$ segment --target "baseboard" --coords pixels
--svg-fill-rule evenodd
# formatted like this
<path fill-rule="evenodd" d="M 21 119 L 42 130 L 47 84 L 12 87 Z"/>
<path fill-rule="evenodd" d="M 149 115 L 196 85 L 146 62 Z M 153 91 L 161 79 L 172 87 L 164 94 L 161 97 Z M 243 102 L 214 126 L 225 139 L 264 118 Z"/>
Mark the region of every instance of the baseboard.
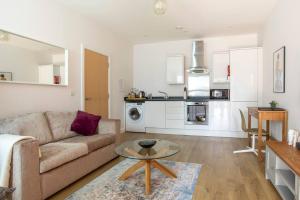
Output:
<path fill-rule="evenodd" d="M 165 134 L 180 135 L 200 136 L 221 137 L 225 137 L 242 138 L 247 138 L 247 136 L 246 134 L 242 132 L 226 131 L 219 131 L 205 130 L 201 130 L 175 129 L 168 129 L 150 128 L 146 128 L 146 132 L 149 133 Z"/>
<path fill-rule="evenodd" d="M 125 133 L 125 128 L 124 127 L 120 129 L 120 133 Z"/>

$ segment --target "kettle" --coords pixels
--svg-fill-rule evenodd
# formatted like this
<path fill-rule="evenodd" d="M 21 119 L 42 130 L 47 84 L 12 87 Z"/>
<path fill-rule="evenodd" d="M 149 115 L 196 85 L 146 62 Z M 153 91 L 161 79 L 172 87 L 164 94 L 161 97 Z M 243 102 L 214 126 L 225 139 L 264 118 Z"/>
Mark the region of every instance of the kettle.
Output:
<path fill-rule="evenodd" d="M 140 98 L 145 98 L 145 96 L 146 96 L 144 91 L 139 91 L 138 96 Z"/>

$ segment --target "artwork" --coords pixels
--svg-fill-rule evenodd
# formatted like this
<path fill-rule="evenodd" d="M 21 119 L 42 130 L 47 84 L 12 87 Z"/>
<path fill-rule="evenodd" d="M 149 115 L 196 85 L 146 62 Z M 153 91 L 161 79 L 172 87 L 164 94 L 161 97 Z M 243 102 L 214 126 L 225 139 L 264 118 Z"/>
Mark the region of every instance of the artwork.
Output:
<path fill-rule="evenodd" d="M 285 47 L 283 47 L 278 50 L 274 52 L 273 57 L 273 89 L 274 93 L 284 93 L 285 91 Z"/>
<path fill-rule="evenodd" d="M 0 72 L 0 81 L 12 81 L 12 72 Z"/>

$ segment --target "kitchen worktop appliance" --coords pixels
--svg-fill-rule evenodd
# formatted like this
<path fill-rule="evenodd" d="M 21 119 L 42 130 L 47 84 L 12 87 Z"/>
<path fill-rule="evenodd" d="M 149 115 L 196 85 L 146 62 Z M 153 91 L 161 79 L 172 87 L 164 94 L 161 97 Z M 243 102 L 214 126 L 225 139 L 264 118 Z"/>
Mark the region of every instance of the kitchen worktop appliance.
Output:
<path fill-rule="evenodd" d="M 229 100 L 230 98 L 230 90 L 228 89 L 211 89 L 210 92 L 210 99 L 219 100 Z"/>
<path fill-rule="evenodd" d="M 209 123 L 209 105 L 208 100 L 202 99 L 204 100 L 199 101 L 195 101 L 189 102 L 190 101 L 185 102 L 185 124 L 188 125 L 208 125 Z"/>

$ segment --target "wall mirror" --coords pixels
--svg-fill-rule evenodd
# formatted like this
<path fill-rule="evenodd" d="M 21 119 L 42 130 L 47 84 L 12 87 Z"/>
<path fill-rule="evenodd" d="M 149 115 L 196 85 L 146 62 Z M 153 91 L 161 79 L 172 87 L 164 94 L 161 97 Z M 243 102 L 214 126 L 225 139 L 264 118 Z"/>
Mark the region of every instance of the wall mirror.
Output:
<path fill-rule="evenodd" d="M 1 30 L 0 31 L 0 82 L 32 84 L 55 85 L 68 85 L 68 52 L 66 49 L 34 40 Z"/>

